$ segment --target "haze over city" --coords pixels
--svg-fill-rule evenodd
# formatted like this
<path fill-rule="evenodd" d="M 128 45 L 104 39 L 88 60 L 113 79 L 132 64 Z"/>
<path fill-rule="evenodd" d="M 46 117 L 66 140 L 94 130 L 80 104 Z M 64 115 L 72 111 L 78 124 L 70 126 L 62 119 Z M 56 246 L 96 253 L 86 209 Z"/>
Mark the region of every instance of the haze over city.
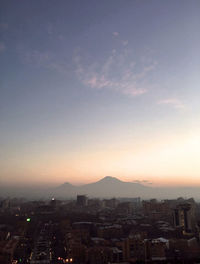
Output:
<path fill-rule="evenodd" d="M 0 190 L 0 264 L 153 264 L 189 264 L 200 263 L 200 102 L 200 0 L 19 0 L 0 0 Z"/>
<path fill-rule="evenodd" d="M 200 20 L 200 2 L 196 0 L 156 1 L 128 1 L 124 0 L 78 1 L 31 1 L 27 0 L 15 1 L 2 0 L 0 14 L 0 67 L 1 71 L 0 92 L 0 123 L 1 127 L 0 146 L 0 186 L 57 186 L 66 182 L 77 185 L 95 182 L 107 175 L 110 175 L 124 181 L 141 183 L 146 186 L 200 186 L 200 128 L 199 121 L 200 109 L 199 104 L 200 36 L 199 32 Z"/>

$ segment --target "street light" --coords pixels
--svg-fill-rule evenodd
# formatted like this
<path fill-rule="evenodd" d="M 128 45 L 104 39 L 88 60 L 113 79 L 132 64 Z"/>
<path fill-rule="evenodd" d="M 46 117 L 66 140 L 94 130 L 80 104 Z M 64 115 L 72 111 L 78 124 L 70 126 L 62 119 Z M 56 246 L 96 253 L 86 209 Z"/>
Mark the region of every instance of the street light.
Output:
<path fill-rule="evenodd" d="M 69 262 L 73 262 L 73 258 L 68 258 L 64 261 L 68 263 Z"/>

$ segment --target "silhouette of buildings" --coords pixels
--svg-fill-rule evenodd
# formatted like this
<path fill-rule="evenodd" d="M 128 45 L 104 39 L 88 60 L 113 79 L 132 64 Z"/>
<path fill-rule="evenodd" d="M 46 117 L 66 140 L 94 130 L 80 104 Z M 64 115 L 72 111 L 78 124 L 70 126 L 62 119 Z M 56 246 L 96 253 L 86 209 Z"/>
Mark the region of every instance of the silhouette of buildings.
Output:
<path fill-rule="evenodd" d="M 174 210 L 174 221 L 175 227 L 182 227 L 184 233 L 189 233 L 193 231 L 195 227 L 194 218 L 195 218 L 193 205 L 190 203 L 182 203 L 178 205 L 177 205 L 175 209 Z"/>
<path fill-rule="evenodd" d="M 87 206 L 88 202 L 88 199 L 86 195 L 77 195 L 77 205 L 81 207 Z"/>

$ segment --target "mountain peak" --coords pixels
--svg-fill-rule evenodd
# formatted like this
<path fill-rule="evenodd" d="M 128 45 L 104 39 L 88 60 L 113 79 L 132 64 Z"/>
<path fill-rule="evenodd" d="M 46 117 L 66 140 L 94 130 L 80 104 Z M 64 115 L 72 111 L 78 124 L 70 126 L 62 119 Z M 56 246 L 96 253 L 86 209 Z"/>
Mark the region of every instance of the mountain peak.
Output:
<path fill-rule="evenodd" d="M 61 185 L 73 185 L 71 183 L 67 182 L 66 182 Z"/>
<path fill-rule="evenodd" d="M 120 180 L 115 177 L 109 176 L 106 176 L 100 180 L 101 181 L 102 181 L 106 182 L 104 181 L 109 182 L 114 182 L 112 181 L 118 182 L 122 182 Z"/>

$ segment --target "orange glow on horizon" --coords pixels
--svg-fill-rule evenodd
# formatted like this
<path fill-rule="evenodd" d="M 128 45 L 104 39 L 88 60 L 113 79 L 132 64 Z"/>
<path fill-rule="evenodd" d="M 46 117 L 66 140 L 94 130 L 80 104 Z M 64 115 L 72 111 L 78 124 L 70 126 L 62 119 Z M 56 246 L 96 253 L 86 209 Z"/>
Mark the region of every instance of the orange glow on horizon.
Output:
<path fill-rule="evenodd" d="M 102 147 L 95 149 L 91 149 L 74 153 L 60 152 L 56 152 L 40 156 L 34 159 L 34 157 L 24 156 L 20 162 L 16 160 L 12 170 L 6 166 L 1 170 L 7 178 L 6 183 L 18 182 L 18 184 L 39 184 L 58 185 L 67 182 L 77 185 L 94 182 L 108 175 L 119 178 L 124 181 L 141 181 L 146 180 L 154 184 L 142 183 L 151 186 L 193 186 L 200 185 L 200 166 L 199 162 L 200 150 L 200 137 L 198 133 L 183 136 L 148 139 L 135 142 L 133 140 L 128 144 L 110 145 L 109 148 Z M 16 181 L 13 175 L 15 175 Z"/>

